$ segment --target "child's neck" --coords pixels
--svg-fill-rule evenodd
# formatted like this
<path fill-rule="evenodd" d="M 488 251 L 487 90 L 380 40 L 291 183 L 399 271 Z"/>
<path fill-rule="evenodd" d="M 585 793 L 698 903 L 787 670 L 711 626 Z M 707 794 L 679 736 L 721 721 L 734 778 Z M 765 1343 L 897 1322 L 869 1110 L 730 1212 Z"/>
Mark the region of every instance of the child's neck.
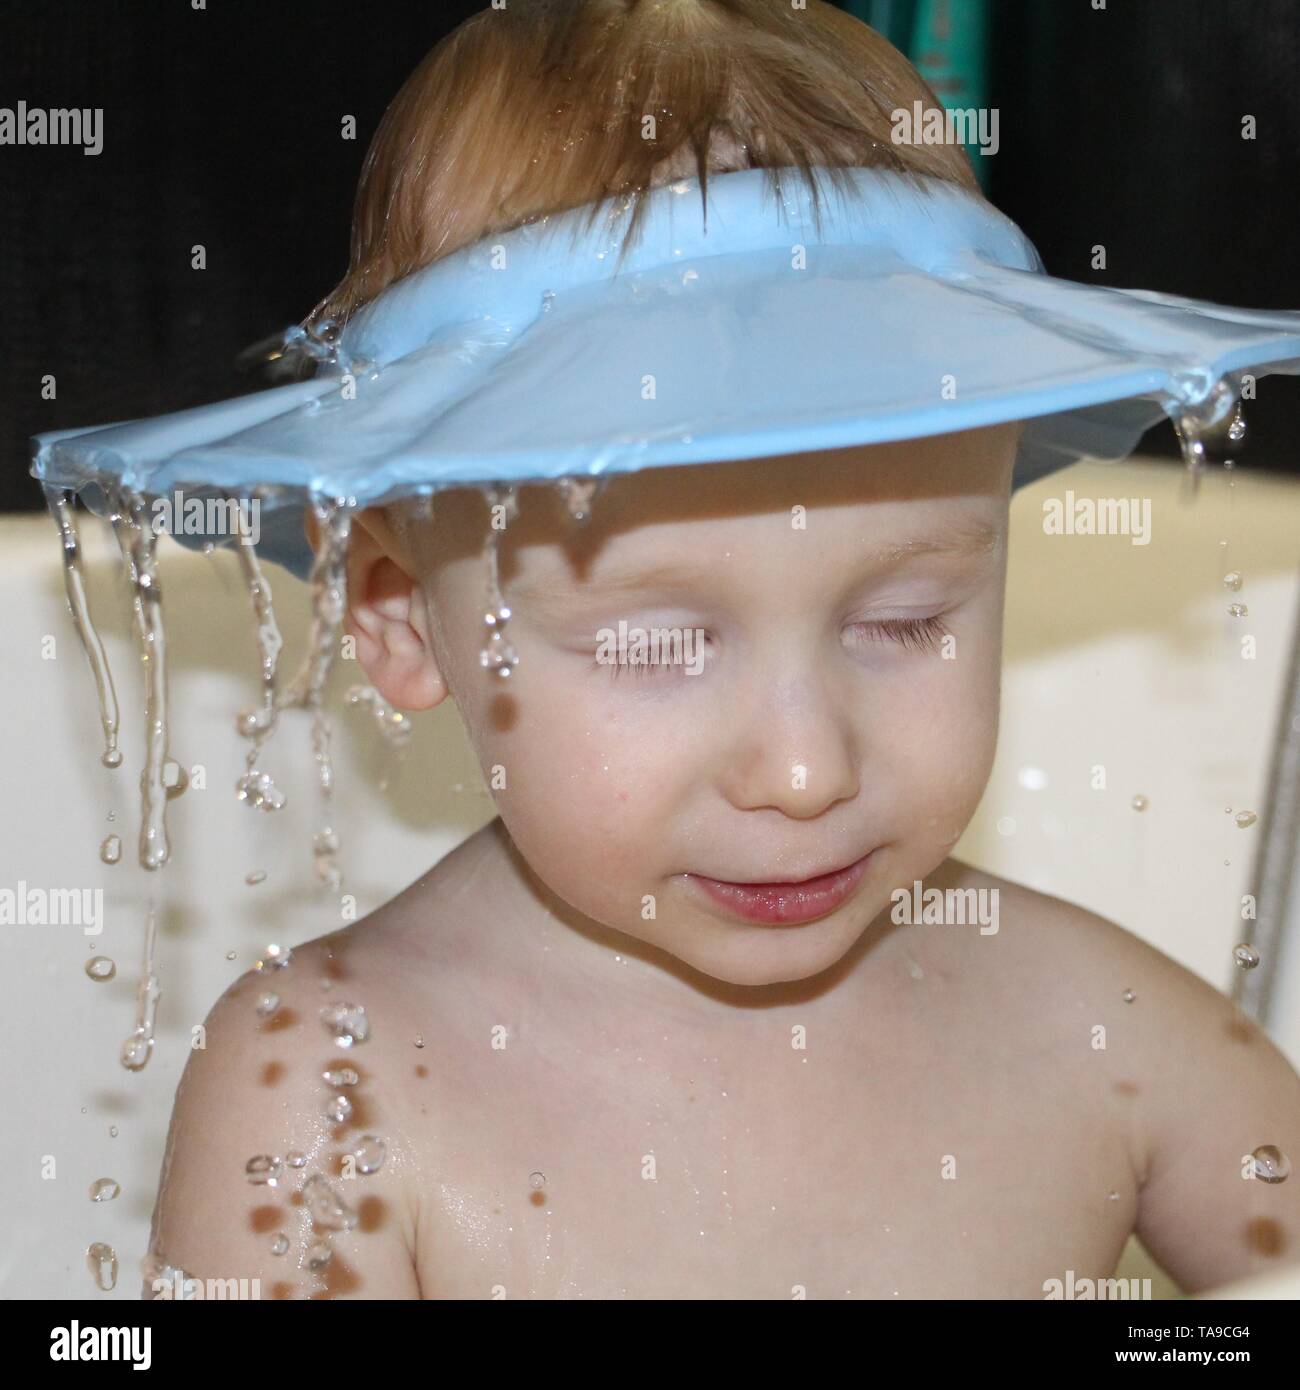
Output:
<path fill-rule="evenodd" d="M 765 985 L 736 985 L 704 975 L 665 951 L 582 915 L 554 894 L 529 867 L 499 817 L 471 837 L 465 879 L 473 879 L 476 899 L 492 924 L 492 939 L 485 948 L 500 951 L 513 970 L 532 963 L 555 999 L 570 997 L 577 1007 L 590 1007 L 593 1000 L 616 999 L 621 1010 L 643 1010 L 680 1028 L 710 1028 L 736 1018 L 737 1011 L 759 1013 L 781 1005 L 832 1006 L 832 996 L 846 994 L 836 987 L 852 973 L 863 955 L 889 931 L 887 911 L 866 928 L 856 945 L 834 966 L 809 979 Z"/>

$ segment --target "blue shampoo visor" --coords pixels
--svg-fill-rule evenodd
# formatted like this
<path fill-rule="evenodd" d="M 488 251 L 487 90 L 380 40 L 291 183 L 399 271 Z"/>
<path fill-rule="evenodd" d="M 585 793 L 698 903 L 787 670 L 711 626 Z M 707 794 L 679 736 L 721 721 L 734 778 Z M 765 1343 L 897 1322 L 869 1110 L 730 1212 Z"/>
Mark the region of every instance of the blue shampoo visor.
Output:
<path fill-rule="evenodd" d="M 698 180 L 677 181 L 648 192 L 632 242 L 622 245 L 631 210 L 619 201 L 559 214 L 477 242 L 395 283 L 352 317 L 311 379 L 151 419 L 36 435 L 32 473 L 49 488 L 76 491 L 98 512 L 124 487 L 147 498 L 182 494 L 261 498 L 259 554 L 305 577 L 313 563 L 301 512 L 312 498 L 363 507 L 456 486 L 590 478 L 653 467 L 742 459 L 901 440 L 1026 419 L 1014 477 L 1017 487 L 1084 457 L 1118 461 L 1162 415 L 1218 421 L 1245 373 L 1300 372 L 1300 312 L 1239 310 L 1153 292 L 1096 287 L 1048 276 L 1033 245 L 1015 224 L 982 199 L 949 182 L 864 168 L 836 171 L 847 192 L 822 171 L 817 199 L 796 172 L 755 169 L 709 177 L 706 218 Z"/>

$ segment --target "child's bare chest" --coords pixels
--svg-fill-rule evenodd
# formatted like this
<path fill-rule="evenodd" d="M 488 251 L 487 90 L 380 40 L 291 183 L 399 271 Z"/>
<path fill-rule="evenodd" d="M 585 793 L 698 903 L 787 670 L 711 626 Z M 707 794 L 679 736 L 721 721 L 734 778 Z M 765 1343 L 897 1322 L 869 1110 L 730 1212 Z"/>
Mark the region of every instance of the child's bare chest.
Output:
<path fill-rule="evenodd" d="M 797 1052 L 768 1066 L 754 1062 L 740 1083 L 714 1059 L 665 1070 L 627 1056 L 604 1068 L 491 1064 L 442 1095 L 413 1125 L 412 1142 L 425 1147 L 416 1260 L 425 1298 L 791 1298 L 1041 1297 L 1047 1279 L 1108 1275 L 1131 1227 L 1135 1196 L 1124 1145 L 1054 1087 L 1039 1092 L 1033 1069 L 975 1080 L 957 1055 L 947 1065 L 898 1055 L 872 1068 Z"/>

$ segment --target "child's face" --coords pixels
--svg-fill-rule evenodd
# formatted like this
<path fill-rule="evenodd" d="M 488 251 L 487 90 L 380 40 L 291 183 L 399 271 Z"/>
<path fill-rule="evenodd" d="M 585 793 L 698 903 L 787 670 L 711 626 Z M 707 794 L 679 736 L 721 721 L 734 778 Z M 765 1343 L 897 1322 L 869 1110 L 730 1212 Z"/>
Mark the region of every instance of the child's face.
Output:
<path fill-rule="evenodd" d="M 499 767 L 496 804 L 510 836 L 537 877 L 580 914 L 660 948 L 710 976 L 741 985 L 804 979 L 836 963 L 889 902 L 890 890 L 926 876 L 943 861 L 977 807 L 996 745 L 1009 485 L 1018 425 L 916 441 L 751 462 L 655 470 L 611 479 L 584 526 L 572 521 L 551 488 L 521 487 L 519 516 L 500 535 L 500 576 L 519 664 L 507 683 L 480 667 L 486 587 L 483 504 L 470 492 L 439 498 L 432 540 L 444 557 L 413 588 L 403 639 L 375 638 L 376 623 L 394 623 L 403 579 L 391 561 L 376 560 L 377 582 L 361 581 L 350 626 L 371 634 L 357 649 L 372 679 L 395 704 L 432 704 L 448 690 L 459 704 L 488 781 Z M 870 855 L 851 895 L 802 925 L 764 923 L 732 910 L 697 882 L 790 883 L 854 864 Z M 598 664 L 599 632 L 622 623 L 630 629 L 677 629 L 703 648 L 682 646 L 677 665 Z M 789 889 L 762 895 L 777 918 L 810 904 Z"/>

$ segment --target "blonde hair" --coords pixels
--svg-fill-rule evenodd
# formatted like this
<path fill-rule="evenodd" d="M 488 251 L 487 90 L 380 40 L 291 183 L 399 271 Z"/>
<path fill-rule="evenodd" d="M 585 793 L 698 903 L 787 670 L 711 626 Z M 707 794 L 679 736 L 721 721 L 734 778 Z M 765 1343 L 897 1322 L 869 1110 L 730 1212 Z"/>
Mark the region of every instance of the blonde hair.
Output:
<path fill-rule="evenodd" d="M 306 322 L 343 321 L 394 282 L 472 242 L 549 215 L 621 195 L 633 206 L 625 247 L 635 236 L 644 193 L 668 177 L 699 176 L 703 199 L 709 172 L 764 167 L 779 192 L 779 168 L 794 168 L 818 196 L 814 167 L 847 188 L 837 169 L 872 167 L 945 179 L 980 194 L 969 162 L 960 145 L 896 145 L 891 139 L 891 110 L 941 105 L 908 61 L 874 30 L 820 0 L 797 9 L 791 0 L 508 0 L 465 21 L 427 55 L 389 105 L 366 155 L 355 202 L 349 270 L 343 280 L 315 309 Z"/>

